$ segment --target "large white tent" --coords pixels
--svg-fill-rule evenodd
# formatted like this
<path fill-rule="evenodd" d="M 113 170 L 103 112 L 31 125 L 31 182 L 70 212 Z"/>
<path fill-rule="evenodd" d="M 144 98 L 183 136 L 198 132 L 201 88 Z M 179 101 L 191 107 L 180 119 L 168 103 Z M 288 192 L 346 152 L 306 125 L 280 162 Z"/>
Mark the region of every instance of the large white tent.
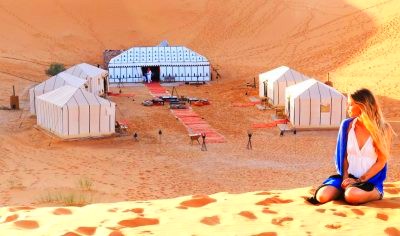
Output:
<path fill-rule="evenodd" d="M 346 118 L 346 100 L 345 96 L 333 88 L 314 79 L 310 79 L 289 87 L 285 90 L 286 96 L 285 111 L 292 125 L 296 128 L 338 128 L 340 125 L 342 120 Z"/>
<path fill-rule="evenodd" d="M 67 85 L 37 97 L 37 124 L 43 128 L 53 133 L 62 138 L 71 138 L 94 137 L 113 134 L 115 131 L 115 103 L 88 92 L 86 90 Z"/>
<path fill-rule="evenodd" d="M 86 63 L 82 63 L 71 67 L 66 70 L 65 72 L 73 75 L 83 79 L 87 81 L 88 91 L 94 94 L 99 95 L 104 95 L 108 90 L 108 71 Z"/>
<path fill-rule="evenodd" d="M 259 74 L 259 96 L 268 98 L 273 105 L 278 106 L 284 106 L 285 102 L 285 88 L 287 87 L 309 79 L 310 78 L 286 66 L 281 66 L 265 73 Z"/>
<path fill-rule="evenodd" d="M 62 72 L 37 85 L 29 90 L 30 98 L 30 111 L 32 114 L 36 114 L 36 101 L 37 97 L 41 95 L 54 90 L 65 85 L 70 85 L 77 88 L 85 88 L 86 81 L 80 78 L 64 72 Z"/>
<path fill-rule="evenodd" d="M 203 56 L 183 46 L 171 46 L 162 45 L 154 47 L 134 47 L 111 59 L 108 66 L 110 83 L 140 83 L 144 82 L 144 75 L 149 67 L 152 72 L 152 80 L 162 82 L 166 81 L 193 82 L 205 82 L 210 80 L 211 76 L 209 61 Z"/>

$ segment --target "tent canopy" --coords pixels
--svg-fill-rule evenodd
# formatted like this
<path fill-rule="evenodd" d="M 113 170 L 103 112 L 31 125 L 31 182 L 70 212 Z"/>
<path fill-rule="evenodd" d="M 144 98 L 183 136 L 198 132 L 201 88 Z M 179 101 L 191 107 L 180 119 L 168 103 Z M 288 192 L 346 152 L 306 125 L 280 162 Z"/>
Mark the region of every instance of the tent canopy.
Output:
<path fill-rule="evenodd" d="M 66 85 L 69 85 L 78 88 L 84 88 L 87 84 L 86 80 L 80 78 L 65 72 L 62 72 L 37 85 L 29 90 L 30 102 L 30 111 L 32 114 L 36 114 L 36 101 L 37 97 L 43 94 L 54 90 Z"/>
<path fill-rule="evenodd" d="M 81 78 L 92 77 L 96 77 L 100 76 L 101 77 L 105 77 L 108 75 L 108 71 L 86 63 L 81 63 L 67 69 L 66 72 L 79 77 Z"/>
<path fill-rule="evenodd" d="M 133 64 L 133 63 L 140 66 L 173 65 L 209 65 L 208 60 L 203 56 L 185 47 L 181 46 L 167 46 L 159 47 L 135 47 L 131 48 L 119 55 L 115 57 L 110 60 L 109 67 L 116 65 L 123 66 L 127 66 Z"/>
<path fill-rule="evenodd" d="M 107 78 L 108 74 L 108 71 L 102 69 L 92 65 L 85 63 L 81 63 L 67 69 L 65 72 L 76 76 L 86 80 L 87 81 L 88 91 L 92 93 L 97 95 L 101 95 L 107 92 L 108 88 L 108 82 Z"/>
<path fill-rule="evenodd" d="M 86 91 L 82 89 L 74 87 L 67 85 L 42 95 L 37 98 L 47 102 L 55 105 L 62 108 L 66 104 L 74 106 L 78 106 L 81 104 L 87 105 L 106 104 L 110 104 L 111 102 L 95 95 Z"/>
<path fill-rule="evenodd" d="M 53 90 L 65 85 L 70 85 L 77 88 L 82 87 L 86 82 L 85 80 L 65 72 L 60 72 L 60 73 L 56 75 L 51 77 L 47 80 L 34 87 L 35 92 L 36 91 L 43 91 L 43 93 L 45 93 Z"/>
<path fill-rule="evenodd" d="M 285 102 L 285 88 L 292 85 L 310 79 L 306 76 L 297 71 L 286 66 L 281 66 L 270 71 L 263 73 L 259 75 L 259 97 L 267 97 L 271 100 L 274 105 L 279 105 L 283 106 Z"/>
<path fill-rule="evenodd" d="M 314 79 L 309 79 L 300 83 L 290 86 L 286 88 L 286 97 L 295 98 L 297 97 L 302 98 L 307 98 L 322 99 L 327 96 L 323 96 L 328 92 L 329 93 L 329 97 L 333 97 L 340 98 L 345 96 L 333 88 L 329 86 Z"/>

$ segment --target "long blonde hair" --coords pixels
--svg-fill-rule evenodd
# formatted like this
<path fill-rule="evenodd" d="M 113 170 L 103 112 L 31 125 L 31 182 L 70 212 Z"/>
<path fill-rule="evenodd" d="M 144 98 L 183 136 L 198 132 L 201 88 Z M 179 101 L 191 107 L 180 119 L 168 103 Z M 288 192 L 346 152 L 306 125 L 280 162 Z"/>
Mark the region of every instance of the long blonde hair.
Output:
<path fill-rule="evenodd" d="M 386 160 L 389 158 L 392 138 L 394 132 L 390 124 L 386 122 L 383 116 L 380 106 L 371 91 L 367 89 L 363 88 L 356 91 L 350 95 L 353 100 L 356 104 L 360 106 L 361 112 L 359 118 L 363 123 L 370 134 L 372 138 L 377 154 L 382 154 Z"/>

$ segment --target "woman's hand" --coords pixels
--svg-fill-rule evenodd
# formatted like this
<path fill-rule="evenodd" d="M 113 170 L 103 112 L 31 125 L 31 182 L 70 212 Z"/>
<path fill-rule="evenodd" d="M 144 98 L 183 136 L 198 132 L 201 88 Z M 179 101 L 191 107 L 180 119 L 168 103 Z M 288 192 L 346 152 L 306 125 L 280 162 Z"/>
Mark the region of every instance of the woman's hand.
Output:
<path fill-rule="evenodd" d="M 354 179 L 352 178 L 345 178 L 342 182 L 341 187 L 345 189 L 346 188 L 350 185 L 355 183 L 358 182 Z"/>

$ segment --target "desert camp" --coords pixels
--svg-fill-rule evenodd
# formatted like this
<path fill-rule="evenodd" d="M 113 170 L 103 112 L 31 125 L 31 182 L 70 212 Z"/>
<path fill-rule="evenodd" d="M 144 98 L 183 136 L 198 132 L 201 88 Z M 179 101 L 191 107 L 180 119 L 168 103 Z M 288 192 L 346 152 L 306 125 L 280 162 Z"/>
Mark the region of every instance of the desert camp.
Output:
<path fill-rule="evenodd" d="M 281 66 L 279 67 L 259 75 L 259 97 L 265 97 L 269 99 L 272 105 L 279 106 L 285 106 L 285 89 L 289 86 L 297 84 L 310 78 L 298 72 L 297 71 L 286 66 Z"/>
<path fill-rule="evenodd" d="M 322 1 L 307 0 L 279 1 L 162 1 L 158 0 L 114 1 L 97 0 L 15 1 L 1 1 L 0 62 L 0 176 L 0 235 L 370 235 L 399 235 L 400 163 L 400 104 L 398 59 L 400 54 L 400 38 L 398 14 L 400 5 L 397 1 L 370 0 Z M 314 205 L 309 200 L 329 176 L 340 174 L 336 168 L 339 131 L 338 121 L 352 115 L 357 116 L 357 104 L 349 98 L 361 88 L 369 89 L 375 97 L 385 120 L 394 130 L 388 157 L 377 156 L 376 160 L 387 165 L 382 191 L 372 187 L 373 201 L 360 204 L 342 198 Z M 368 130 L 360 140 L 353 139 L 366 129 L 362 122 L 344 123 L 350 127 L 353 149 L 370 155 L 375 143 Z M 62 73 L 69 73 L 75 82 L 58 82 L 56 87 L 46 81 Z M 45 82 L 51 88 L 31 99 L 30 90 Z M 133 58 L 129 61 L 108 64 L 104 52 L 113 52 L 112 59 Z M 290 125 L 302 131 L 282 134 L 279 126 Z M 371 187 L 361 174 L 345 182 L 360 181 L 362 187 Z M 263 73 L 276 70 L 270 80 L 277 82 L 270 87 Z M 177 62 L 167 62 L 166 47 L 170 50 L 170 59 L 176 54 Z M 160 53 L 164 49 L 164 61 L 154 61 Z M 90 65 L 90 69 L 75 66 L 83 63 Z M 51 70 L 53 65 L 61 65 L 62 70 Z M 139 50 L 138 61 L 134 60 L 135 50 Z M 182 48 L 182 61 L 178 58 Z M 186 51 L 190 59 L 185 62 Z M 30 113 L 33 105 L 36 114 Z M 324 86 L 329 80 L 331 87 Z"/>

